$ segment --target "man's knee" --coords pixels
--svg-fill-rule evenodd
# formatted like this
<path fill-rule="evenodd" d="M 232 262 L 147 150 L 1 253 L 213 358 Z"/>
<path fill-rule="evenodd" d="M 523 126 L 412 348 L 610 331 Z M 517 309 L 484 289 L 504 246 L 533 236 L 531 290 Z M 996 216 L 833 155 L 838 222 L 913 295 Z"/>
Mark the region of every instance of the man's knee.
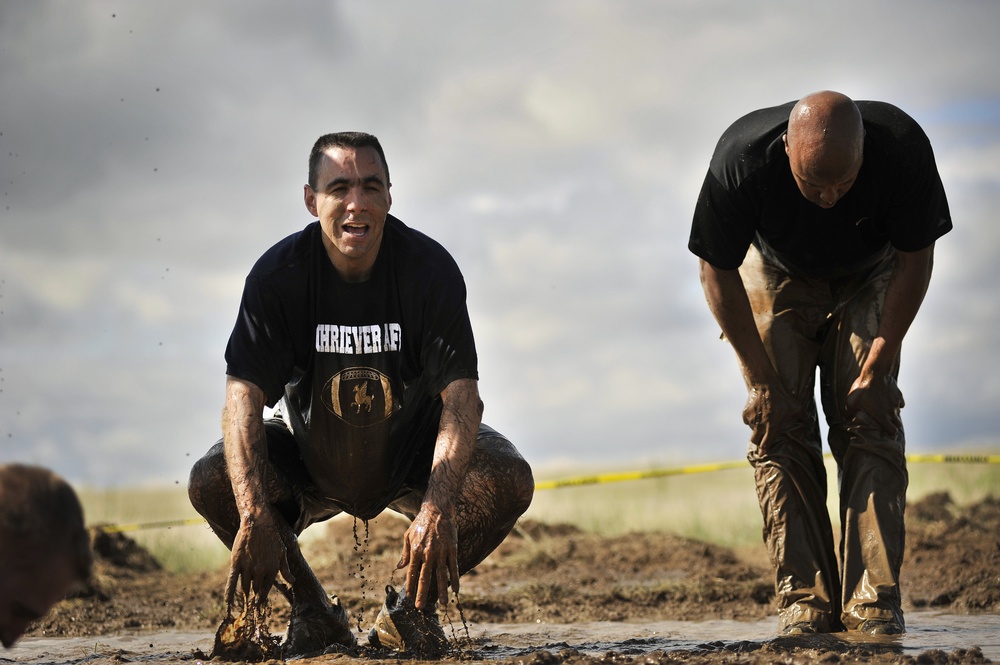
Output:
<path fill-rule="evenodd" d="M 228 491 L 230 487 L 226 466 L 222 442 L 220 441 L 211 447 L 205 455 L 195 462 L 189 475 L 188 490 L 189 499 L 193 507 L 204 516 L 209 507 L 218 501 L 217 495 L 220 490 Z"/>
<path fill-rule="evenodd" d="M 506 488 L 508 508 L 519 515 L 527 510 L 532 500 L 534 491 L 534 480 L 531 468 L 510 441 L 501 435 L 496 434 L 479 439 L 477 449 L 478 467 L 489 475 L 495 476 L 493 480 L 497 488 Z"/>
<path fill-rule="evenodd" d="M 512 462 L 513 472 L 516 479 L 515 488 L 515 494 L 517 499 L 516 509 L 519 515 L 527 511 L 532 501 L 535 485 L 532 470 L 526 461 L 519 455 Z"/>

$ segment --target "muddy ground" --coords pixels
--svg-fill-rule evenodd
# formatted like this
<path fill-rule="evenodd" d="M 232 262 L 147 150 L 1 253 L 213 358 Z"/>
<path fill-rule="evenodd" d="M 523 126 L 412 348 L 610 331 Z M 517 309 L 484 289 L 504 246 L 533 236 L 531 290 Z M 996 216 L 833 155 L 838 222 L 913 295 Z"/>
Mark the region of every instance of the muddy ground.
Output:
<path fill-rule="evenodd" d="M 607 539 L 566 526 L 524 522 L 490 558 L 462 579 L 461 612 L 469 623 L 567 623 L 597 621 L 635 621 L 732 619 L 748 621 L 775 617 L 772 579 L 763 546 L 744 553 L 663 533 L 638 533 Z M 94 544 L 99 555 L 94 582 L 83 593 L 60 604 L 28 634 L 36 636 L 98 636 L 138 630 L 170 630 L 214 632 L 224 614 L 223 598 L 226 570 L 182 575 L 164 573 L 152 557 L 125 536 L 99 536 Z M 935 609 L 957 614 L 982 612 L 1000 614 L 1000 499 L 993 498 L 958 509 L 944 493 L 911 504 L 907 510 L 907 549 L 902 579 L 905 610 Z M 792 638 L 729 645 L 722 649 L 660 652 L 638 656 L 613 652 L 597 658 L 570 649 L 542 651 L 508 660 L 519 665 L 585 664 L 600 661 L 641 665 L 668 663 L 789 663 L 822 662 L 938 663 L 985 662 L 978 650 L 929 651 L 912 658 L 875 644 L 853 644 L 818 636 L 814 639 Z M 304 544 L 305 554 L 329 592 L 337 594 L 366 636 L 399 555 L 399 544 L 406 522 L 388 515 L 370 523 L 367 538 L 360 522 L 356 539 L 351 521 L 331 523 L 327 537 Z M 288 605 L 278 592 L 272 592 L 272 631 L 280 635 L 288 621 Z M 461 635 L 461 616 L 453 605 L 442 621 L 457 626 Z M 469 651 L 451 660 L 469 660 Z M 340 655 L 338 662 L 352 661 Z"/>

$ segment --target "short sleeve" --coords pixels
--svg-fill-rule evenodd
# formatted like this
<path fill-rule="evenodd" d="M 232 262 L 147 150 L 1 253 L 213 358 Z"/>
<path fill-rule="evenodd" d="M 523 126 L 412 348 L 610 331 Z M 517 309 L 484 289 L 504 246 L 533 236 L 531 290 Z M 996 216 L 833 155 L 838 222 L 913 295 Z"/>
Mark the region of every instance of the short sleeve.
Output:
<path fill-rule="evenodd" d="M 924 138 L 924 144 L 916 150 L 905 166 L 904 174 L 898 183 L 888 211 L 888 227 L 891 244 L 897 249 L 907 252 L 919 251 L 929 246 L 952 229 L 950 210 L 942 181 L 938 172 L 930 144 Z"/>
<path fill-rule="evenodd" d="M 228 375 L 248 381 L 258 386 L 265 394 L 268 406 L 274 406 L 283 394 L 285 385 L 290 379 L 294 370 L 292 346 L 280 301 L 265 283 L 251 275 L 246 281 L 237 320 L 229 340 L 225 354 Z"/>
<path fill-rule="evenodd" d="M 464 280 L 457 266 L 452 260 L 449 269 L 441 272 L 432 284 L 425 310 L 425 329 L 421 345 L 421 363 L 428 387 L 433 394 L 439 394 L 451 382 L 460 379 L 478 379 L 478 360 L 472 327 L 467 306 L 467 292 Z"/>
<path fill-rule="evenodd" d="M 705 179 L 696 205 L 688 246 L 690 251 L 715 267 L 724 270 L 736 269 L 741 265 L 755 234 L 757 217 L 756 208 L 749 196 L 747 186 L 742 186 L 733 191 L 728 191 L 710 170 Z"/>

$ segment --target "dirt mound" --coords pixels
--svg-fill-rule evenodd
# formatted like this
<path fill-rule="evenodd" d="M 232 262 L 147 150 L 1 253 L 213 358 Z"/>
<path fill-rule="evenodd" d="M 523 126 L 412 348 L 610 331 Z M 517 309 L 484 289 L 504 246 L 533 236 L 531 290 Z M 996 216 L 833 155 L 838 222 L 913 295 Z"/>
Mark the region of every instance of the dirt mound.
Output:
<path fill-rule="evenodd" d="M 121 580 L 140 575 L 156 572 L 162 569 L 161 565 L 150 552 L 122 533 L 107 531 L 102 525 L 90 528 L 91 546 L 94 556 L 94 565 L 91 578 L 71 592 L 70 598 L 94 598 L 104 602 L 108 601 L 117 593 Z"/>
<path fill-rule="evenodd" d="M 907 545 L 901 582 L 905 598 L 913 607 L 947 609 L 952 612 L 966 612 L 970 611 L 1000 613 L 1000 499 L 990 498 L 961 510 L 954 506 L 948 494 L 933 494 L 907 508 Z"/>
<path fill-rule="evenodd" d="M 766 570 L 740 560 L 731 550 L 665 533 L 635 533 L 608 539 L 570 529 L 562 535 L 542 536 L 529 543 L 515 535 L 463 582 L 463 604 L 471 620 L 497 622 L 565 622 L 601 620 L 614 621 L 640 617 L 648 620 L 722 618 L 761 618 L 770 612 L 771 583 Z"/>
<path fill-rule="evenodd" d="M 91 544 L 95 557 L 95 563 L 99 566 L 106 564 L 114 569 L 145 573 L 161 570 L 162 566 L 151 553 L 121 532 L 110 532 L 98 525 L 91 530 Z"/>
<path fill-rule="evenodd" d="M 693 620 L 720 619 L 755 620 L 774 616 L 772 574 L 759 552 L 748 558 L 729 549 L 664 533 L 632 533 L 608 539 L 567 526 L 526 521 L 484 562 L 461 580 L 460 604 L 466 620 L 474 622 L 547 622 Z M 214 632 L 225 614 L 223 595 L 227 570 L 181 575 L 170 574 L 121 533 L 94 541 L 101 583 L 106 592 L 64 601 L 32 629 L 30 635 L 71 636 L 114 634 L 129 629 L 155 630 L 165 628 Z M 956 507 L 947 495 L 932 495 L 907 507 L 907 547 L 902 576 L 904 609 L 933 608 L 958 613 L 986 611 L 1000 614 L 1000 500 L 991 498 L 969 506 Z M 367 631 L 383 600 L 386 583 L 402 584 L 402 573 L 395 570 L 407 521 L 386 513 L 369 523 L 338 518 L 305 539 L 302 549 L 328 591 L 338 594 L 354 623 Z M 793 642 L 778 640 L 760 644 L 745 644 L 745 653 L 732 652 L 740 645 L 705 645 L 705 651 L 643 656 L 641 663 L 698 662 L 902 662 L 899 655 L 833 649 L 809 650 Z M 568 651 L 561 653 L 542 652 L 515 660 L 520 665 L 579 664 L 605 660 Z M 928 652 L 920 663 L 983 662 L 972 650 L 948 654 Z M 288 618 L 288 604 L 276 591 L 271 595 L 273 633 L 283 632 Z M 610 660 L 620 664 L 632 662 L 630 657 L 620 653 Z M 460 621 L 453 609 L 443 620 Z"/>

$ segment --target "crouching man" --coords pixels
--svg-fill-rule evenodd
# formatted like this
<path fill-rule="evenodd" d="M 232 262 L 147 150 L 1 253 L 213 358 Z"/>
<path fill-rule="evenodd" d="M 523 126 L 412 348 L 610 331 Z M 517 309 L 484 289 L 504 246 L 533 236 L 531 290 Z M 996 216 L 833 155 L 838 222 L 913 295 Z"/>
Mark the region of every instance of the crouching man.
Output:
<path fill-rule="evenodd" d="M 282 654 L 286 657 L 316 653 L 336 644 L 351 648 L 355 643 L 344 608 L 330 600 L 298 548 L 296 536 L 307 526 L 343 512 L 368 521 L 389 507 L 412 520 L 403 540 L 399 568 L 407 568 L 403 589 L 388 601 L 414 611 L 379 613 L 368 642 L 406 651 L 444 641 L 434 604 L 447 604 L 449 588 L 458 593 L 460 576 L 478 564 L 502 542 L 531 502 L 534 485 L 530 468 L 507 439 L 481 422 L 477 358 L 462 274 L 449 253 L 438 243 L 390 215 L 390 179 L 383 149 L 373 135 L 354 132 L 323 135 L 311 150 L 304 205 L 317 220 L 266 251 L 247 276 L 239 314 L 226 351 L 227 377 L 222 439 L 192 468 L 189 489 L 190 500 L 232 552 L 228 601 L 240 587 L 246 598 L 266 599 L 279 571 L 290 586 L 292 613 Z M 281 401 L 281 418 L 263 419 L 264 408 Z"/>

